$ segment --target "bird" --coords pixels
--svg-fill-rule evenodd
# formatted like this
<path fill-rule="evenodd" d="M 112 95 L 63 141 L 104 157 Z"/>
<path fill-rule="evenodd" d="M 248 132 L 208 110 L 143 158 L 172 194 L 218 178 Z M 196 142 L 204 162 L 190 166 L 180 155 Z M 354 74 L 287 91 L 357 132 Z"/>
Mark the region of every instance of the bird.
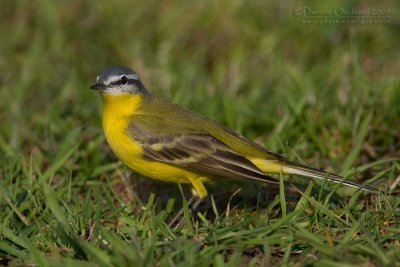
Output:
<path fill-rule="evenodd" d="M 196 208 L 208 194 L 204 183 L 224 179 L 252 180 L 269 183 L 277 183 L 277 179 L 270 174 L 298 175 L 310 178 L 328 181 L 366 191 L 377 192 L 374 187 L 347 180 L 340 176 L 298 163 L 289 160 L 280 154 L 273 152 L 226 127 L 201 115 L 152 94 L 146 89 L 137 73 L 126 66 L 112 66 L 106 68 L 97 74 L 96 83 L 90 87 L 99 93 L 103 102 L 102 125 L 105 137 L 111 149 L 120 160 L 133 170 L 142 175 L 158 180 L 177 183 L 190 184 L 192 192 L 190 203 Z"/>

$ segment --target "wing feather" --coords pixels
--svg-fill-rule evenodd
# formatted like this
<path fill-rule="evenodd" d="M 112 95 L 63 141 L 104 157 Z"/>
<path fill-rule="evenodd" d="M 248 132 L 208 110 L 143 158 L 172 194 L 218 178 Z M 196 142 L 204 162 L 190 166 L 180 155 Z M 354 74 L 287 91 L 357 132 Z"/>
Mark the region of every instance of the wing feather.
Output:
<path fill-rule="evenodd" d="M 179 133 L 156 133 L 145 126 L 137 122 L 130 122 L 128 129 L 128 133 L 138 142 L 143 146 L 143 156 L 149 160 L 160 161 L 175 166 L 207 174 L 230 178 L 245 178 L 272 182 L 276 183 L 272 178 L 265 174 L 247 158 L 239 154 L 227 145 L 208 133 L 201 132 L 187 133 L 183 134 Z"/>

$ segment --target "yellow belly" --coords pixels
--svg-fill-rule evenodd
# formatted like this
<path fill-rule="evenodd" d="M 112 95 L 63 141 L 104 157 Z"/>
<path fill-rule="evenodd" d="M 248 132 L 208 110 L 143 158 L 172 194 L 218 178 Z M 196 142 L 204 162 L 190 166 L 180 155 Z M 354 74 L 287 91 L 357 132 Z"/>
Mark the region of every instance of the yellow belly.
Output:
<path fill-rule="evenodd" d="M 132 114 L 140 101 L 140 100 L 133 97 L 130 99 L 120 99 L 125 103 L 118 103 L 118 97 L 114 96 L 111 99 L 103 98 L 104 103 L 102 121 L 104 132 L 108 143 L 112 150 L 120 160 L 121 160 L 130 168 L 143 175 L 157 180 L 168 181 L 178 183 L 189 183 L 188 177 L 194 177 L 193 173 L 183 169 L 160 162 L 151 161 L 143 159 L 141 146 L 131 137 L 127 134 L 127 126 L 129 122 L 129 114 Z M 202 180 L 206 180 L 207 179 L 198 177 Z"/>

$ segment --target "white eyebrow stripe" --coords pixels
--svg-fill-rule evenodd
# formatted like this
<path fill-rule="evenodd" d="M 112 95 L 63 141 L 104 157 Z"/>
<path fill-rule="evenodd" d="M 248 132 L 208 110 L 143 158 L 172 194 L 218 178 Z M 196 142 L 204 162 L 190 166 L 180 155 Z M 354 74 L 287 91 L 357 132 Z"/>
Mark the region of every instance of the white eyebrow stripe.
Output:
<path fill-rule="evenodd" d="M 133 74 L 130 74 L 125 76 L 129 79 L 132 79 L 139 80 L 139 77 L 137 75 Z"/>
<path fill-rule="evenodd" d="M 118 75 L 110 76 L 109 78 L 106 82 L 106 84 L 110 84 L 114 82 L 119 81 L 122 76 L 126 76 L 128 80 L 129 79 L 139 80 L 139 77 L 137 75 L 133 74 L 129 74 L 127 75 L 120 75 L 116 76 Z"/>

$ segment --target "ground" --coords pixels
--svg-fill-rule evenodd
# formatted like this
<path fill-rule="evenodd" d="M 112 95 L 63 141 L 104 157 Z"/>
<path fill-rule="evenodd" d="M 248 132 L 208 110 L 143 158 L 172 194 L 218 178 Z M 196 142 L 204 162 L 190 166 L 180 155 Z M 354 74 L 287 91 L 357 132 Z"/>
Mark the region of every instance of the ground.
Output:
<path fill-rule="evenodd" d="M 84 1 L 7 1 L 0 10 L 0 88 L 0 265 L 69 266 L 323 266 L 400 266 L 400 198 L 393 195 L 399 192 L 400 168 L 400 55 L 398 48 L 400 40 L 399 5 L 393 1 L 363 2 L 312 1 L 306 5 L 287 1 L 268 4 L 261 1 L 168 1 L 161 3 L 157 1 Z M 289 159 L 343 175 L 349 179 L 379 187 L 383 193 L 373 194 L 360 192 L 349 195 L 343 188 L 327 183 L 318 183 L 299 177 L 278 177 L 288 181 L 284 185 L 272 186 L 256 183 L 223 181 L 207 186 L 212 197 L 202 205 L 193 218 L 186 216 L 184 225 L 174 231 L 166 225 L 186 201 L 181 195 L 190 196 L 188 187 L 151 181 L 132 172 L 115 158 L 106 143 L 101 128 L 101 100 L 89 87 L 95 82 L 95 74 L 109 65 L 126 65 L 136 70 L 149 91 L 218 121 L 276 152 L 286 155 Z M 346 21 L 345 10 L 357 21 Z M 357 10 L 370 12 L 357 16 Z"/>

